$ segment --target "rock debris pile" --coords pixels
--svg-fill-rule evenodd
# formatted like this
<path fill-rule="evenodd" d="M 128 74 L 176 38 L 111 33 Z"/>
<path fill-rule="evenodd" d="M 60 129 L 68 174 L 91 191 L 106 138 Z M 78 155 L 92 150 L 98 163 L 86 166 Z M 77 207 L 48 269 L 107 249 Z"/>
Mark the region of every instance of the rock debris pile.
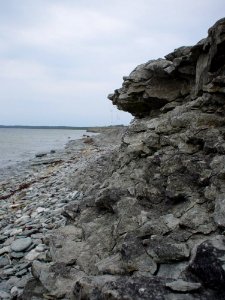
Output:
<path fill-rule="evenodd" d="M 9 234 L 3 248 L 11 246 L 11 253 L 22 253 L 26 257 L 32 251 L 43 253 L 41 257 L 35 257 L 30 267 L 33 277 L 26 285 L 21 295 L 22 299 L 111 299 L 160 300 L 225 299 L 225 167 L 225 19 L 221 19 L 208 31 L 208 37 L 192 47 L 180 47 L 162 59 L 151 61 L 137 67 L 129 76 L 125 77 L 122 87 L 108 97 L 118 108 L 132 113 L 135 117 L 131 125 L 122 136 L 121 145 L 99 155 L 82 167 L 66 167 L 67 192 L 78 191 L 80 197 L 73 197 L 63 208 L 62 217 L 48 224 L 59 228 L 44 231 L 45 237 L 34 245 L 32 235 L 23 236 L 22 242 L 15 239 L 10 240 L 11 230 L 20 230 L 13 227 L 9 228 Z M 44 206 L 39 204 L 32 213 L 38 213 L 37 208 L 50 209 L 52 214 L 54 205 Z M 18 246 L 24 249 L 16 252 L 14 243 Z M 46 194 L 38 196 L 42 202 Z M 16 293 L 16 287 L 12 289 L 11 294 Z M 13 267 L 5 267 L 6 272 Z"/>

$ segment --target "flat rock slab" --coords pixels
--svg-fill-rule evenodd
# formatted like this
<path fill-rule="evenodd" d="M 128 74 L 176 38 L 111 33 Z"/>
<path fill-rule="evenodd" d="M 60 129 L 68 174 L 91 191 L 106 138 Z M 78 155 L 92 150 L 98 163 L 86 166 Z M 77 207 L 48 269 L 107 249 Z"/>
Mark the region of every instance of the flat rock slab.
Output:
<path fill-rule="evenodd" d="M 32 261 L 36 259 L 40 254 L 40 252 L 38 252 L 34 249 L 33 249 L 25 256 L 25 260 Z"/>
<path fill-rule="evenodd" d="M 0 249 L 0 255 L 2 255 L 2 254 L 10 252 L 10 247 L 8 246 L 6 246 Z"/>
<path fill-rule="evenodd" d="M 4 291 L 0 290 L 0 299 L 10 299 L 11 298 L 9 293 L 8 293 Z"/>
<path fill-rule="evenodd" d="M 11 252 L 11 257 L 14 258 L 18 259 L 24 257 L 24 252 Z"/>
<path fill-rule="evenodd" d="M 170 283 L 166 283 L 166 287 L 167 287 L 174 291 L 186 292 L 190 292 L 195 291 L 199 289 L 200 289 L 201 285 L 202 284 L 198 283 L 189 282 L 181 280 L 177 280 Z"/>
<path fill-rule="evenodd" d="M 26 250 L 32 243 L 32 239 L 28 237 L 27 238 L 23 238 L 15 240 L 11 245 L 11 250 L 15 252 L 20 252 Z"/>

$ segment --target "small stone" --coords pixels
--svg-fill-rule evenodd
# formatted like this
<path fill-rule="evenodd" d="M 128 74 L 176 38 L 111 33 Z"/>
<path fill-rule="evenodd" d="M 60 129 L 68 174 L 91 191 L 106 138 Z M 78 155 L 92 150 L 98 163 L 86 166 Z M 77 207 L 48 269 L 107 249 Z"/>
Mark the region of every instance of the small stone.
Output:
<path fill-rule="evenodd" d="M 179 219 L 173 216 L 175 215 L 171 214 L 166 214 L 168 215 L 164 215 L 162 218 L 167 226 L 171 229 L 173 230 L 174 229 L 178 226 L 179 222 Z"/>
<path fill-rule="evenodd" d="M 14 274 L 15 273 L 15 269 L 11 268 L 9 269 L 7 269 L 3 271 L 3 274 L 7 276 L 10 276 Z"/>
<path fill-rule="evenodd" d="M 13 236 L 21 233 L 22 231 L 22 229 L 20 228 L 18 229 L 13 229 L 10 234 L 10 236 Z"/>
<path fill-rule="evenodd" d="M 28 237 L 27 238 L 23 238 L 15 240 L 11 245 L 11 247 L 12 251 L 19 252 L 26 250 L 32 243 L 32 239 Z"/>
<path fill-rule="evenodd" d="M 190 254 L 190 251 L 186 243 L 172 243 L 164 238 L 157 236 L 152 236 L 148 246 L 146 249 L 148 254 L 153 257 L 156 262 L 161 263 L 166 263 L 176 261 L 180 261 L 184 260 L 188 258 Z"/>
<path fill-rule="evenodd" d="M 17 281 L 16 286 L 21 289 L 22 288 L 24 288 L 27 283 L 32 277 L 32 275 L 30 274 L 28 274 L 22 277 L 22 278 Z"/>
<path fill-rule="evenodd" d="M 8 246 L 6 246 L 0 249 L 0 255 L 4 254 L 5 253 L 9 253 L 10 251 L 10 247 Z"/>
<path fill-rule="evenodd" d="M 45 249 L 46 248 L 44 244 L 40 244 L 34 249 L 38 252 L 43 252 Z"/>
<path fill-rule="evenodd" d="M 40 252 L 38 252 L 34 249 L 30 251 L 25 257 L 26 260 L 31 261 L 35 260 L 40 254 Z"/>
<path fill-rule="evenodd" d="M 38 239 L 34 239 L 33 242 L 35 246 L 39 246 L 37 245 L 42 244 L 42 240 Z"/>
<path fill-rule="evenodd" d="M 115 254 L 115 255 L 108 257 L 102 260 L 96 264 L 97 267 L 99 271 L 100 272 L 104 274 L 104 273 L 116 275 L 114 274 L 122 274 L 123 272 L 123 268 L 121 259 L 121 255 L 119 254 Z"/>
<path fill-rule="evenodd" d="M 177 262 L 179 263 L 167 264 L 169 263 L 161 264 L 160 263 L 159 269 L 157 275 L 159 277 L 170 278 L 176 280 L 178 280 L 183 272 L 184 272 L 187 267 L 188 263 L 189 262 Z"/>
<path fill-rule="evenodd" d="M 4 243 L 5 246 L 10 246 L 14 240 L 14 237 L 11 237 L 7 239 Z"/>
<path fill-rule="evenodd" d="M 48 262 L 52 260 L 50 259 L 48 254 L 46 253 L 48 252 L 41 252 L 38 257 L 38 258 L 39 261 Z"/>
<path fill-rule="evenodd" d="M 169 282 L 171 283 L 166 283 L 166 287 L 167 287 L 174 291 L 187 292 L 195 291 L 199 289 L 200 289 L 201 285 L 202 284 L 198 283 L 189 282 L 181 280 L 176 280 L 178 281 Z"/>
<path fill-rule="evenodd" d="M 44 235 L 40 233 L 34 233 L 36 234 L 32 234 L 31 237 L 31 238 L 36 239 L 40 239 L 44 238 Z"/>
<path fill-rule="evenodd" d="M 8 258 L 3 256 L 4 257 L 0 257 L 0 268 L 4 267 L 8 265 L 10 263 Z"/>
<path fill-rule="evenodd" d="M 140 288 L 138 291 L 138 292 L 141 296 L 145 291 L 147 289 L 143 288 Z"/>
<path fill-rule="evenodd" d="M 26 274 L 28 271 L 27 269 L 24 269 L 20 271 L 15 274 L 16 276 L 20 277 Z"/>
<path fill-rule="evenodd" d="M 11 254 L 10 254 L 12 258 L 20 259 L 21 258 L 25 255 L 24 254 L 23 252 L 11 252 Z"/>
<path fill-rule="evenodd" d="M 78 199 L 79 193 L 78 191 L 74 191 L 74 192 L 69 193 L 67 197 L 69 199 L 75 200 L 77 197 Z"/>
<path fill-rule="evenodd" d="M 15 223 L 18 224 L 23 225 L 27 223 L 30 219 L 31 218 L 27 215 L 23 215 L 23 216 L 16 220 Z"/>
<path fill-rule="evenodd" d="M 31 214 L 31 218 L 34 219 L 38 216 L 38 213 L 36 211 Z"/>
<path fill-rule="evenodd" d="M 200 232 L 206 234 L 210 233 L 216 229 L 216 225 L 213 220 L 209 215 L 209 214 L 205 208 L 201 206 L 194 206 L 194 207 L 187 211 L 181 218 L 179 224 L 181 226 L 185 226 L 190 229 L 194 232 Z"/>
<path fill-rule="evenodd" d="M 18 271 L 29 268 L 31 265 L 31 263 L 29 262 L 24 262 L 26 263 L 19 264 L 17 268 L 18 270 Z"/>
<path fill-rule="evenodd" d="M 39 278 L 42 270 L 45 268 L 45 264 L 44 264 L 41 262 L 37 260 L 35 260 L 32 264 L 31 270 L 32 274 L 35 278 Z"/>
<path fill-rule="evenodd" d="M 36 210 L 36 211 L 38 214 L 44 212 L 48 210 L 49 209 L 47 209 L 43 207 L 38 207 Z"/>
<path fill-rule="evenodd" d="M 17 296 L 19 291 L 17 287 L 16 286 L 12 287 L 12 288 L 10 292 L 13 297 L 16 297 Z"/>

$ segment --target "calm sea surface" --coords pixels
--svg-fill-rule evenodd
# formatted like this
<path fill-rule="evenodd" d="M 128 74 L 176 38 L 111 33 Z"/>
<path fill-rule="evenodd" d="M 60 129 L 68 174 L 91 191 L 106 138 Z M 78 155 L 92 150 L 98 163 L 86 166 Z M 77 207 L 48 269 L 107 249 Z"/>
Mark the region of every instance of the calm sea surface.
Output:
<path fill-rule="evenodd" d="M 81 138 L 86 131 L 82 130 L 71 130 L 49 129 L 24 129 L 0 128 L 0 168 L 8 166 L 16 163 L 22 161 L 27 160 L 34 157 L 36 153 L 41 152 L 49 151 L 53 149 L 63 149 L 65 145 L 68 141 Z"/>

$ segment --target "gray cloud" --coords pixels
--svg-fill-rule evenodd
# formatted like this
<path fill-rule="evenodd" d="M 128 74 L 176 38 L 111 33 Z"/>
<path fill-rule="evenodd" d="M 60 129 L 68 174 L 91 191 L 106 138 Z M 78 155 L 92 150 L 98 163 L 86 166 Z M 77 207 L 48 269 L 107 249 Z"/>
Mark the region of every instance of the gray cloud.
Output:
<path fill-rule="evenodd" d="M 107 2 L 100 0 L 71 1 L 45 0 L 32 1 L 26 0 L 10 0 L 1 2 L 0 17 L 0 91 L 0 124 L 77 125 L 104 125 L 130 122 L 130 115 L 116 110 L 106 98 L 108 94 L 121 85 L 122 76 L 130 73 L 135 66 L 148 60 L 164 56 L 178 46 L 194 44 L 207 34 L 207 29 L 218 19 L 223 17 L 224 5 L 224 0 L 191 0 L 187 2 L 176 0 L 141 0 L 137 1 L 129 0 Z"/>

